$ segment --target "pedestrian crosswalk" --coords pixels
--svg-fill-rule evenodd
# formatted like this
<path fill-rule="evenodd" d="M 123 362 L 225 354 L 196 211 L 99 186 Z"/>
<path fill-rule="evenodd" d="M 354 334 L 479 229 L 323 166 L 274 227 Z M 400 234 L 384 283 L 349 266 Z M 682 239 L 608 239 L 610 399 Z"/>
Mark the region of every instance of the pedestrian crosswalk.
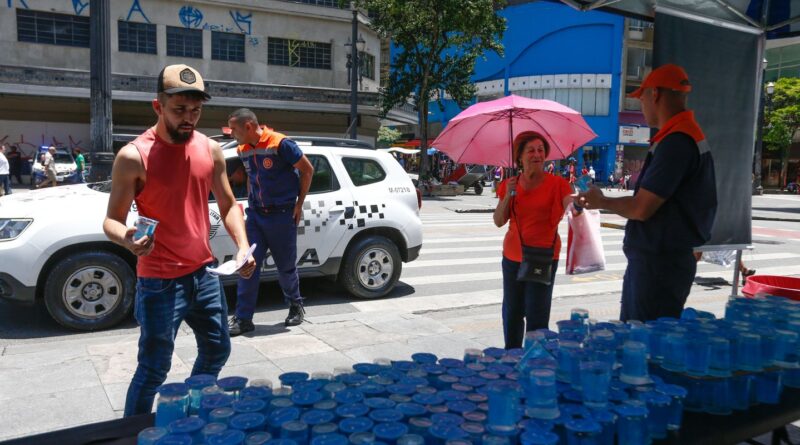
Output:
<path fill-rule="evenodd" d="M 502 245 L 507 227 L 496 228 L 491 213 L 459 213 L 442 211 L 426 213 L 423 207 L 422 216 L 424 235 L 423 247 L 417 260 L 404 264 L 399 284 L 413 288 L 413 294 L 394 300 L 363 301 L 352 303 L 360 310 L 385 310 L 396 304 L 401 311 L 420 311 L 499 303 L 502 299 Z M 627 262 L 621 248 L 625 231 L 610 227 L 601 227 L 601 233 L 606 259 L 606 270 L 580 275 L 565 275 L 566 243 L 568 227 L 566 220 L 558 226 L 563 241 L 554 290 L 554 299 L 581 297 L 593 298 L 600 295 L 619 295 Z M 759 274 L 794 275 L 800 274 L 800 240 L 789 240 L 781 246 L 768 246 L 756 245 L 756 250 L 744 252 L 743 259 L 748 268 L 757 269 Z M 734 269 L 700 261 L 697 277 L 708 278 L 721 278 L 731 283 Z M 624 225 L 624 220 L 612 215 L 603 215 L 603 221 Z M 761 228 L 753 227 L 754 237 L 758 239 Z"/>

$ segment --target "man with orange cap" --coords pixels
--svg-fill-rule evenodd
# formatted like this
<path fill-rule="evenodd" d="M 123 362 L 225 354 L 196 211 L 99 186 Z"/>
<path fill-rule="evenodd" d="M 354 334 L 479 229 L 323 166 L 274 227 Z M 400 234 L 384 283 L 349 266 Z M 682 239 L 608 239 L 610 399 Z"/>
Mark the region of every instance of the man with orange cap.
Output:
<path fill-rule="evenodd" d="M 590 209 L 606 209 L 627 218 L 623 248 L 628 261 L 623 283 L 620 319 L 646 321 L 665 316 L 680 317 L 696 273 L 696 263 L 692 249 L 709 241 L 717 206 L 715 173 L 710 148 L 700 127 L 686 104 L 691 85 L 684 69 L 674 64 L 666 64 L 652 71 L 643 82 L 641 87 L 628 96 L 641 100 L 643 114 L 649 126 L 659 130 L 651 139 L 651 145 L 639 177 L 635 184 L 633 196 L 616 198 L 605 197 L 600 189 L 594 187 L 575 198 L 575 203 Z"/>

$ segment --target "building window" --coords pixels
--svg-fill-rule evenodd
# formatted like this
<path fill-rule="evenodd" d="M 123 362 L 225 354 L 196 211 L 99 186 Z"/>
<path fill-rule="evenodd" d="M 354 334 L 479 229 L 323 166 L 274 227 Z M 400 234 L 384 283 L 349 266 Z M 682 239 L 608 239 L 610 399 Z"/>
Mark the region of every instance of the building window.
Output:
<path fill-rule="evenodd" d="M 17 27 L 18 41 L 89 48 L 89 18 L 73 15 L 52 13 L 25 9 L 17 9 Z"/>
<path fill-rule="evenodd" d="M 213 60 L 218 60 L 240 62 L 245 62 L 245 38 L 244 34 L 221 32 L 212 31 L 212 49 L 211 56 Z"/>
<path fill-rule="evenodd" d="M 179 57 L 203 58 L 202 30 L 184 28 L 167 26 L 167 55 Z"/>
<path fill-rule="evenodd" d="M 268 64 L 304 68 L 331 69 L 331 43 L 326 43 L 296 40 L 292 39 L 274 38 L 270 37 L 268 40 Z"/>
<path fill-rule="evenodd" d="M 157 54 L 156 41 L 156 24 L 130 22 L 126 21 L 118 21 L 118 41 L 119 51 L 150 54 Z"/>
<path fill-rule="evenodd" d="M 361 76 L 368 78 L 375 81 L 375 57 L 368 53 L 364 52 L 360 52 L 359 55 L 361 72 Z"/>
<path fill-rule="evenodd" d="M 643 80 L 645 75 L 646 70 L 652 67 L 652 50 L 644 48 L 634 47 L 629 47 L 627 50 L 627 63 L 626 78 L 632 80 Z"/>

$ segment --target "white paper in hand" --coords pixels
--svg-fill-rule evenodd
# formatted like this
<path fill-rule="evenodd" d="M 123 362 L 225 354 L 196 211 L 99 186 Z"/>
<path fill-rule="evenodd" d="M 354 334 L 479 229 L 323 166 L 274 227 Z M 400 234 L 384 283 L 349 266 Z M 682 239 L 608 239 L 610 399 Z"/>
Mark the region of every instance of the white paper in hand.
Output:
<path fill-rule="evenodd" d="M 256 243 L 252 244 L 247 252 L 247 254 L 240 264 L 235 261 L 237 260 L 230 260 L 220 265 L 215 268 L 209 267 L 206 268 L 206 271 L 212 274 L 217 275 L 230 275 L 238 272 L 252 255 L 256 247 Z"/>

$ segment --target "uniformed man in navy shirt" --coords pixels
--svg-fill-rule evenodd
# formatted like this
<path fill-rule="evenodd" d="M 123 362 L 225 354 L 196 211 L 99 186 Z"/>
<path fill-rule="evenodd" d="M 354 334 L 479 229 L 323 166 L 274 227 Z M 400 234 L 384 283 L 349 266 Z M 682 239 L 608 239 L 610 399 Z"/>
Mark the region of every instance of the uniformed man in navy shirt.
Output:
<path fill-rule="evenodd" d="M 255 114 L 249 109 L 243 108 L 233 112 L 229 117 L 228 124 L 234 137 L 239 144 L 238 153 L 248 177 L 248 205 L 245 222 L 249 241 L 258 245 L 253 255 L 258 266 L 250 278 L 240 278 L 237 285 L 237 302 L 236 311 L 229 321 L 230 335 L 234 336 L 255 330 L 252 321 L 259 289 L 259 276 L 268 248 L 279 273 L 279 283 L 286 301 L 290 307 L 285 323 L 288 327 L 303 323 L 305 313 L 299 289 L 299 279 L 296 266 L 297 256 L 297 225 L 302 218 L 302 207 L 310 186 L 314 168 L 295 142 L 285 136 L 259 124 Z"/>
<path fill-rule="evenodd" d="M 575 204 L 591 209 L 606 209 L 627 218 L 623 249 L 628 261 L 623 283 L 620 319 L 647 321 L 666 316 L 679 318 L 696 274 L 696 262 L 692 249 L 709 241 L 717 206 L 717 198 L 714 166 L 708 143 L 692 112 L 686 109 L 687 94 L 692 90 L 686 71 L 676 65 L 669 64 L 659 67 L 650 73 L 640 88 L 628 96 L 640 99 L 643 113 L 649 126 L 659 130 L 651 140 L 651 146 L 631 197 L 611 198 L 605 197 L 600 189 L 594 188 L 575 197 Z"/>

